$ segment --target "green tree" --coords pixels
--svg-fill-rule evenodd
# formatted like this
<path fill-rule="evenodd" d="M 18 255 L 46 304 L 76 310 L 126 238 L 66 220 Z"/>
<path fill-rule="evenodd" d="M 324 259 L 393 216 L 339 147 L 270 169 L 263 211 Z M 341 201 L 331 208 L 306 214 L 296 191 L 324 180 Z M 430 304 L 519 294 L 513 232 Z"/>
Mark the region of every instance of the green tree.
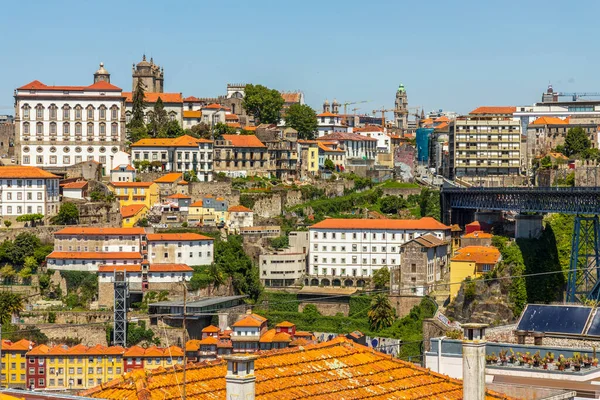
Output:
<path fill-rule="evenodd" d="M 251 114 L 259 123 L 274 124 L 279 123 L 281 110 L 284 104 L 284 101 L 280 93 L 276 90 L 268 88 L 262 85 L 247 84 L 245 88 L 245 94 L 243 102 L 243 106 L 247 113 Z"/>
<path fill-rule="evenodd" d="M 79 211 L 75 204 L 67 202 L 62 204 L 57 215 L 53 218 L 53 222 L 58 225 L 74 225 L 78 223 L 79 217 Z"/>
<path fill-rule="evenodd" d="M 373 275 L 373 283 L 376 289 L 383 289 L 390 284 L 390 273 L 389 269 L 385 266 L 376 271 Z"/>
<path fill-rule="evenodd" d="M 149 119 L 149 130 L 153 137 L 166 137 L 166 129 L 168 121 L 167 111 L 164 108 L 164 104 L 162 100 L 159 96 L 155 103 Z"/>
<path fill-rule="evenodd" d="M 310 140 L 314 139 L 318 124 L 317 121 L 317 117 L 315 112 L 309 105 L 293 104 L 286 110 L 285 119 L 286 125 L 298 131 L 298 138 Z"/>
<path fill-rule="evenodd" d="M 21 215 L 16 218 L 17 221 L 22 222 L 32 222 L 31 226 L 33 227 L 37 221 L 39 221 L 43 220 L 44 216 L 43 214 L 39 214 L 35 213 L 36 214 L 27 214 Z"/>
<path fill-rule="evenodd" d="M 304 315 L 305 319 L 308 324 L 314 324 L 319 317 L 321 317 L 321 313 L 318 311 L 317 307 L 313 304 L 307 304 L 304 308 L 302 312 L 303 316 Z"/>
<path fill-rule="evenodd" d="M 149 137 L 147 128 L 144 124 L 143 126 L 135 127 L 129 129 L 129 134 L 128 132 L 129 140 L 131 143 L 135 143 L 141 140 Z"/>
<path fill-rule="evenodd" d="M 12 222 L 8 220 L 4 220 L 4 222 L 3 222 L 6 227 L 6 228 L 10 228 L 10 227 L 12 224 Z"/>
<path fill-rule="evenodd" d="M 187 129 L 185 133 L 196 138 L 211 139 L 211 129 L 209 125 L 202 122 L 198 124 L 191 127 L 192 128 L 188 130 Z"/>
<path fill-rule="evenodd" d="M 37 262 L 38 265 L 45 261 L 47 255 L 49 255 L 54 249 L 54 248 L 53 244 L 44 244 L 46 245 L 41 245 L 37 247 L 34 251 L 33 256 Z"/>
<path fill-rule="evenodd" d="M 236 129 L 224 123 L 220 122 L 214 126 L 214 134 L 215 136 L 219 136 L 225 134 L 234 134 L 236 133 Z"/>
<path fill-rule="evenodd" d="M 144 111 L 146 107 L 145 98 L 145 86 L 140 78 L 138 80 L 132 98 L 132 112 L 131 119 L 127 126 L 127 128 L 131 131 L 136 128 L 145 128 L 144 116 L 145 112 Z M 138 140 L 130 140 L 134 142 Z"/>
<path fill-rule="evenodd" d="M 420 213 L 421 217 L 432 217 L 439 221 L 441 217 L 440 196 L 439 191 L 426 188 L 422 188 L 419 198 Z"/>
<path fill-rule="evenodd" d="M 173 119 L 168 121 L 165 128 L 165 133 L 166 137 L 173 138 L 179 137 L 185 134 L 182 128 L 177 120 Z"/>
<path fill-rule="evenodd" d="M 380 204 L 380 209 L 382 213 L 390 214 L 394 214 L 398 213 L 398 211 L 407 207 L 407 203 L 402 197 L 398 196 L 386 196 L 381 199 Z"/>
<path fill-rule="evenodd" d="M 24 232 L 17 235 L 7 255 L 11 262 L 16 266 L 20 267 L 25 263 L 26 257 L 34 255 L 37 248 L 41 247 L 41 242 L 39 238 L 33 234 L 26 232 Z"/>
<path fill-rule="evenodd" d="M 7 284 L 11 284 L 14 282 L 14 278 L 17 276 L 17 272 L 15 270 L 12 265 L 7 264 L 0 268 L 0 276 L 6 285 Z"/>
<path fill-rule="evenodd" d="M 24 281 L 28 281 L 31 277 L 33 274 L 33 272 L 31 268 L 29 267 L 24 267 L 18 272 L 18 276 Z"/>
<path fill-rule="evenodd" d="M 38 262 L 34 256 L 28 256 L 24 258 L 23 269 L 28 269 L 33 272 L 36 272 L 38 267 Z"/>
<path fill-rule="evenodd" d="M 585 130 L 581 127 L 575 127 L 569 129 L 565 138 L 565 155 L 569 157 L 576 155 L 582 154 L 591 147 L 591 142 Z"/>
<path fill-rule="evenodd" d="M 207 272 L 213 286 L 216 290 L 218 288 L 225 283 L 226 279 L 226 277 L 224 273 L 219 267 L 217 264 L 213 263 L 208 268 Z"/>
<path fill-rule="evenodd" d="M 324 162 L 324 166 L 325 170 L 332 171 L 336 170 L 335 169 L 335 165 L 331 159 L 326 159 Z"/>
<path fill-rule="evenodd" d="M 184 172 L 184 174 L 183 179 L 188 182 L 196 182 L 200 181 L 198 180 L 196 172 L 193 170 L 189 170 L 191 171 Z"/>
<path fill-rule="evenodd" d="M 385 294 L 377 294 L 372 299 L 368 313 L 368 317 L 371 328 L 376 332 L 389 327 L 393 324 L 396 318 L 395 311 L 391 305 L 388 298 Z"/>

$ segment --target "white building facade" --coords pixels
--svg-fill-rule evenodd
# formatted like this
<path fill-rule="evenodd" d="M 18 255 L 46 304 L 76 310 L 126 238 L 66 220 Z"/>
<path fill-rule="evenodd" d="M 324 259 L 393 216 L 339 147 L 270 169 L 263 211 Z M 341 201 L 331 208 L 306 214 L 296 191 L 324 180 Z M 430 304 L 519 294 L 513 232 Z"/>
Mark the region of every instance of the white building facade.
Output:
<path fill-rule="evenodd" d="M 94 75 L 94 83 L 88 86 L 48 86 L 38 81 L 34 81 L 15 90 L 15 132 L 17 152 L 20 156 L 19 163 L 23 165 L 51 167 L 63 167 L 91 160 L 101 163 L 106 173 L 113 168 L 111 156 L 122 150 L 124 138 L 124 102 L 121 89 L 109 83 L 111 77 L 102 66 Z"/>
<path fill-rule="evenodd" d="M 427 234 L 431 234 L 443 241 L 450 235 L 450 228 L 430 217 L 426 217 L 419 220 L 390 220 L 348 219 L 327 219 L 310 227 L 309 264 L 307 281 L 310 286 L 341 286 L 364 285 L 379 268 L 386 267 L 391 268 L 400 264 L 401 245 L 413 238 Z"/>
<path fill-rule="evenodd" d="M 213 246 L 213 239 L 209 237 L 192 233 L 166 233 L 162 234 L 147 234 L 148 246 L 148 259 L 151 264 L 160 264 L 169 263 L 184 264 L 192 266 L 203 265 L 208 265 L 212 263 L 214 255 Z"/>
<path fill-rule="evenodd" d="M 60 199 L 59 192 L 59 177 L 41 169 L 35 167 L 13 166 L 0 166 L 0 215 L 5 219 L 10 219 L 18 217 L 20 215 L 37 213 L 46 216 L 51 216 L 58 212 Z"/>

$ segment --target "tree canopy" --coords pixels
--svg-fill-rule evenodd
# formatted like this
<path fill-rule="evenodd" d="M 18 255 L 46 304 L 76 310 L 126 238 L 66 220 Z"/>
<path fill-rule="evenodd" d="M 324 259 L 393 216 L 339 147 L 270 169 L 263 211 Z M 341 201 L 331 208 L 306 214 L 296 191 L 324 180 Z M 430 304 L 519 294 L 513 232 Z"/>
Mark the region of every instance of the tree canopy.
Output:
<path fill-rule="evenodd" d="M 6 324 L 10 322 L 13 314 L 18 314 L 24 307 L 24 303 L 23 299 L 21 295 L 6 291 L 2 291 L 0 294 L 0 321 L 2 324 Z"/>
<path fill-rule="evenodd" d="M 286 110 L 285 117 L 286 125 L 298 131 L 298 138 L 303 139 L 310 140 L 314 139 L 317 128 L 317 119 L 315 111 L 309 105 L 293 104 Z"/>
<path fill-rule="evenodd" d="M 569 157 L 576 155 L 583 155 L 591 146 L 591 142 L 585 130 L 581 127 L 575 127 L 569 129 L 565 138 L 564 151 L 565 149 L 565 155 Z"/>
<path fill-rule="evenodd" d="M 368 314 L 369 322 L 372 329 L 377 332 L 388 327 L 392 326 L 396 318 L 395 311 L 389 301 L 388 297 L 384 294 L 381 293 L 374 296 L 371 302 Z"/>
<path fill-rule="evenodd" d="M 145 87 L 142 81 L 138 79 L 136 87 L 133 93 L 132 100 L 132 117 L 127 127 L 131 130 L 135 128 L 145 128 L 144 115 L 144 110 L 146 106 L 145 99 Z"/>
<path fill-rule="evenodd" d="M 243 106 L 246 112 L 254 116 L 255 120 L 260 123 L 273 124 L 279 123 L 281 110 L 284 104 L 284 101 L 281 95 L 277 90 L 268 88 L 262 85 L 247 84 L 245 88 L 245 94 L 243 102 Z"/>
<path fill-rule="evenodd" d="M 53 222 L 58 225 L 73 225 L 78 223 L 79 217 L 79 211 L 75 204 L 67 202 L 62 204 L 59 210 L 59 213 L 54 217 Z"/>
<path fill-rule="evenodd" d="M 391 214 L 397 214 L 399 210 L 406 208 L 408 204 L 406 200 L 399 196 L 393 196 L 389 195 L 391 196 L 386 196 L 381 199 L 380 204 L 380 209 L 382 213 Z"/>
<path fill-rule="evenodd" d="M 164 104 L 162 100 L 159 95 L 157 100 L 154 105 L 153 109 L 149 116 L 149 130 L 152 134 L 153 137 L 167 137 L 166 131 L 168 120 L 167 112 L 164 108 Z"/>
<path fill-rule="evenodd" d="M 390 272 L 388 268 L 384 266 L 376 271 L 373 275 L 373 282 L 376 289 L 382 289 L 389 285 L 390 279 Z"/>

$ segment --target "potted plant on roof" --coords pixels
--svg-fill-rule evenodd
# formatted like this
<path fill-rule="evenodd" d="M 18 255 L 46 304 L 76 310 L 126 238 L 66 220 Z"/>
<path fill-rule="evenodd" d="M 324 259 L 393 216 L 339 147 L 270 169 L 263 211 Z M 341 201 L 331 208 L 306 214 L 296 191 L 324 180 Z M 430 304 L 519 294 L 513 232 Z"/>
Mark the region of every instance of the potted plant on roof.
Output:
<path fill-rule="evenodd" d="M 549 363 L 552 363 L 554 360 L 554 353 L 550 352 L 547 352 L 546 357 Z"/>
<path fill-rule="evenodd" d="M 494 351 L 491 355 L 486 356 L 487 365 L 488 364 L 496 364 L 498 359 Z"/>
<path fill-rule="evenodd" d="M 566 367 L 566 364 L 564 359 L 560 359 L 560 357 L 556 362 L 555 364 L 558 370 L 560 371 L 564 371 Z"/>
<path fill-rule="evenodd" d="M 535 367 L 539 367 L 541 363 L 542 360 L 541 359 L 540 351 L 538 350 L 533 356 L 533 366 Z"/>
<path fill-rule="evenodd" d="M 598 358 L 593 358 L 592 361 L 592 366 L 597 367 L 598 365 Z"/>
<path fill-rule="evenodd" d="M 511 363 L 515 363 L 516 359 L 515 354 L 512 348 L 510 348 L 510 353 L 508 357 L 508 362 Z"/>
<path fill-rule="evenodd" d="M 505 366 L 507 362 L 507 350 L 501 350 L 499 353 L 499 358 L 502 365 Z"/>
<path fill-rule="evenodd" d="M 582 359 L 584 369 L 585 368 L 589 368 L 591 365 L 592 361 L 591 357 L 584 353 Z"/>
<path fill-rule="evenodd" d="M 542 366 L 544 370 L 547 370 L 548 368 L 549 361 L 548 357 L 544 357 L 543 361 L 542 362 Z"/>

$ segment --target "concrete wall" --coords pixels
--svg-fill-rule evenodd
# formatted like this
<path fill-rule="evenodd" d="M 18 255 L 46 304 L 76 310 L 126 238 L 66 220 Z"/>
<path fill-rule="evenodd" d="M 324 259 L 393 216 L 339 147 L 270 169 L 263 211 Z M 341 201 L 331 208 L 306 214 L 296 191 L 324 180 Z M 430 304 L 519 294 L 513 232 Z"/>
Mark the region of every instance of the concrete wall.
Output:
<path fill-rule="evenodd" d="M 54 232 L 64 228 L 64 226 L 58 226 L 54 225 L 50 226 L 22 227 L 14 227 L 14 222 L 10 229 L 0 229 L 0 242 L 6 240 L 14 240 L 16 236 L 22 233 L 30 233 L 36 236 L 40 239 L 42 243 L 49 244 L 53 244 L 54 238 Z"/>
<path fill-rule="evenodd" d="M 255 216 L 261 218 L 272 218 L 277 217 L 281 215 L 283 210 L 282 205 L 282 195 L 279 193 L 248 193 L 244 195 L 254 199 L 254 205 L 252 208 Z"/>
<path fill-rule="evenodd" d="M 227 180 L 222 182 L 218 181 L 206 182 L 190 182 L 188 186 L 188 193 L 192 198 L 192 202 L 198 201 L 205 195 L 209 194 L 218 197 L 223 197 L 229 202 L 229 206 L 239 205 L 239 200 L 240 194 L 239 190 L 232 188 L 231 181 Z"/>
<path fill-rule="evenodd" d="M 78 208 L 80 214 L 79 223 L 83 225 L 96 225 L 100 224 L 105 227 L 121 227 L 122 219 L 118 202 L 113 202 L 109 203 L 103 202 L 87 202 L 83 203 L 74 201 Z"/>
<path fill-rule="evenodd" d="M 389 295 L 389 299 L 392 306 L 395 308 L 398 318 L 401 318 L 409 314 L 411 309 L 415 306 L 419 305 L 423 297 L 419 296 L 401 295 Z"/>

